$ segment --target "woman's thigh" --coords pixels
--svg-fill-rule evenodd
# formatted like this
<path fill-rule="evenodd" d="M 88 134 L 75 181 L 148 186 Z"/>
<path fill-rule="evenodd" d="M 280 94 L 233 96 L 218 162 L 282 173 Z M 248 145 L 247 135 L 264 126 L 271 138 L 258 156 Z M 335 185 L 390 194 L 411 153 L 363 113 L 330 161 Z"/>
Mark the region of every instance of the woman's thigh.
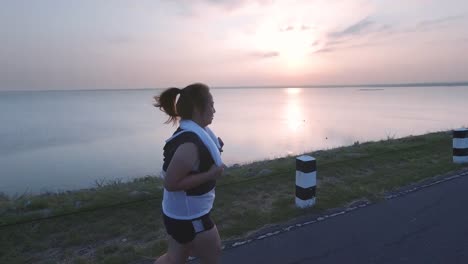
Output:
<path fill-rule="evenodd" d="M 174 239 L 170 236 L 169 235 L 168 242 L 168 250 L 166 254 L 166 257 L 170 259 L 170 263 L 181 263 L 181 264 L 185 263 L 187 259 L 189 256 L 192 246 L 192 242 L 185 244 L 181 244 Z"/>
<path fill-rule="evenodd" d="M 221 241 L 216 225 L 209 230 L 202 232 L 197 234 L 195 238 L 192 242 L 192 254 L 200 259 L 202 263 L 219 263 L 219 259 L 221 254 Z"/>

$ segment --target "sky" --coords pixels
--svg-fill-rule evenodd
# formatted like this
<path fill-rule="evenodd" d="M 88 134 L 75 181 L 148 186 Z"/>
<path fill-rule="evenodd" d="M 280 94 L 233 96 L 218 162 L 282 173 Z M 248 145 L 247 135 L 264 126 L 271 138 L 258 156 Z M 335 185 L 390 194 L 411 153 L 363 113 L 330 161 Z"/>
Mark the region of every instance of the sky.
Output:
<path fill-rule="evenodd" d="M 227 0 L 40 0 L 0 0 L 0 90 L 116 89 L 181 87 L 194 82 L 203 82 L 212 87 L 233 86 L 375 84 L 429 82 L 451 82 L 468 81 L 468 1 L 464 0 Z"/>

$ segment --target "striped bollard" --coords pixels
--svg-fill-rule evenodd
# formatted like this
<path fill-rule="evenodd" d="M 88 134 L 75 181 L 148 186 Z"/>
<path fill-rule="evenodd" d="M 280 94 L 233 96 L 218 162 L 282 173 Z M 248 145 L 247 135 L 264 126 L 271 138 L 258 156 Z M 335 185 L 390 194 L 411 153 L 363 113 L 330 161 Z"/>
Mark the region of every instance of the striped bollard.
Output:
<path fill-rule="evenodd" d="M 460 128 L 462 129 L 455 129 L 453 132 L 453 162 L 456 163 L 468 163 L 468 129 L 464 128 Z"/>
<path fill-rule="evenodd" d="M 309 207 L 314 205 L 316 201 L 316 161 L 314 157 L 303 155 L 296 158 L 296 179 L 295 202 L 297 207 L 304 208 Z"/>

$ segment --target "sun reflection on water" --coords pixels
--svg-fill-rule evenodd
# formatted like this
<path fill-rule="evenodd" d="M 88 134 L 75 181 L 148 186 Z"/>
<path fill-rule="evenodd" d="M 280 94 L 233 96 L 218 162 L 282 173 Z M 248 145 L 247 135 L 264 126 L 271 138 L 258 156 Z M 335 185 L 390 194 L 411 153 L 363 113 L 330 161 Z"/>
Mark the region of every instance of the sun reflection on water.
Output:
<path fill-rule="evenodd" d="M 299 88 L 287 88 L 285 91 L 287 95 L 287 101 L 285 109 L 285 117 L 287 126 L 290 132 L 295 132 L 295 133 L 299 132 L 300 127 L 303 126 L 305 121 L 304 114 L 303 104 L 300 95 L 303 89 Z"/>

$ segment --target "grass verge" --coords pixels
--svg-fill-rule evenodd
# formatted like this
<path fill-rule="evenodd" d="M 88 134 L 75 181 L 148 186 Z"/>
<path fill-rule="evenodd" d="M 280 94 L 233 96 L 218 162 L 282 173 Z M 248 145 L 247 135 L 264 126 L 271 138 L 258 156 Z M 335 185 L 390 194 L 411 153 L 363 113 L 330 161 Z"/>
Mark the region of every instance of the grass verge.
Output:
<path fill-rule="evenodd" d="M 218 184 L 213 216 L 223 240 L 245 237 L 260 228 L 289 220 L 303 215 L 319 213 L 361 199 L 376 201 L 383 198 L 384 193 L 405 185 L 461 169 L 462 165 L 452 164 L 452 137 L 448 131 L 424 135 L 359 144 L 330 150 L 307 153 L 317 158 L 317 205 L 308 209 L 296 209 L 294 203 L 295 177 L 295 157 L 288 157 L 264 161 L 228 168 L 225 176 Z M 165 234 L 160 215 L 161 193 L 161 181 L 153 177 L 145 177 L 130 183 L 117 182 L 103 185 L 94 189 L 55 194 L 50 193 L 34 196 L 25 195 L 14 197 L 0 196 L 0 263 L 135 263 L 154 258 L 166 249 Z"/>

